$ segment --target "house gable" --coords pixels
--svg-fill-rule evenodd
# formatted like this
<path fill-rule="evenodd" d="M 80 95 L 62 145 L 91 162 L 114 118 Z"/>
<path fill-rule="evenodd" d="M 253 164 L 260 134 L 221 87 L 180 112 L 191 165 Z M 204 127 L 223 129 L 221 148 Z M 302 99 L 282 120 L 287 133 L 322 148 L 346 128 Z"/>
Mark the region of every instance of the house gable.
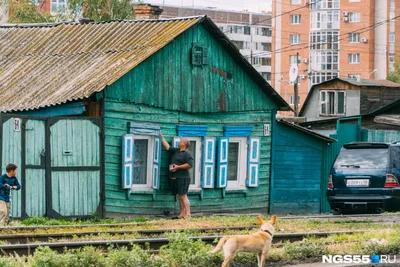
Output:
<path fill-rule="evenodd" d="M 119 79 L 105 90 L 105 97 L 114 100 L 152 106 L 169 110 L 177 110 L 187 112 L 220 112 L 257 111 L 278 109 L 276 102 L 254 80 L 246 71 L 244 64 L 240 64 L 222 45 L 220 41 L 215 38 L 203 24 L 199 23 L 188 30 Z M 208 49 L 208 64 L 198 66 L 192 64 L 192 48 L 196 43 Z"/>

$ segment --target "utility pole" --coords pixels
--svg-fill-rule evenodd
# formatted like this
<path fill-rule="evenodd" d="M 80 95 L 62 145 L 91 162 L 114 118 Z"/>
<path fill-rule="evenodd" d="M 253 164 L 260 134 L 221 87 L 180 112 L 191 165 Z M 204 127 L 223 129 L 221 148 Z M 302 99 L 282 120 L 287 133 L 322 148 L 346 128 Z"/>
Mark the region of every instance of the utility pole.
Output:
<path fill-rule="evenodd" d="M 294 83 L 294 111 L 295 117 L 298 117 L 298 74 L 297 76 Z M 298 66 L 299 57 L 299 53 L 297 51 L 296 60 L 296 65 Z"/>

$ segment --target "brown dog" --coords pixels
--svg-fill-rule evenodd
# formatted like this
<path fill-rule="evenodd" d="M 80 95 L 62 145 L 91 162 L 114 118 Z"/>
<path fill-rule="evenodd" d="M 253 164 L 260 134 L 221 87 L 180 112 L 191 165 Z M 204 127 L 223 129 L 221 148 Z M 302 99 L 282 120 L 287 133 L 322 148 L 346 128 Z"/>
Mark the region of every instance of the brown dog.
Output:
<path fill-rule="evenodd" d="M 222 267 L 228 267 L 230 262 L 237 252 L 241 251 L 244 252 L 250 252 L 257 253 L 258 265 L 260 267 L 264 267 L 265 262 L 267 255 L 271 248 L 272 240 L 275 229 L 274 227 L 276 220 L 276 216 L 272 216 L 269 221 L 265 221 L 259 216 L 257 216 L 257 220 L 261 225 L 260 230 L 256 233 L 248 235 L 236 235 L 226 236 L 221 239 L 218 243 L 215 249 L 209 252 L 210 254 L 214 254 L 218 252 L 223 248 L 224 254 L 224 262 L 222 263 Z"/>

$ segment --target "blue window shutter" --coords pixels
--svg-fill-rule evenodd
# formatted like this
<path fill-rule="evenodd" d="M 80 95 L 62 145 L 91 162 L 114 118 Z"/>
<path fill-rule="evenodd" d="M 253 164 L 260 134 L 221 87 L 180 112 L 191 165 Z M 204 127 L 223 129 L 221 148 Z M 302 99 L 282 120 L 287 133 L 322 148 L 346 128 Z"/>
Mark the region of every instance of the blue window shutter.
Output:
<path fill-rule="evenodd" d="M 160 176 L 161 156 L 161 139 L 159 136 L 155 136 L 154 146 L 153 165 L 153 188 L 155 189 L 159 189 L 160 185 Z"/>
<path fill-rule="evenodd" d="M 248 164 L 247 168 L 248 172 L 247 176 L 246 185 L 249 187 L 257 187 L 258 185 L 259 176 L 260 154 L 260 139 L 258 138 L 249 138 L 248 141 Z"/>
<path fill-rule="evenodd" d="M 227 186 L 228 174 L 228 165 L 229 145 L 229 137 L 220 137 L 218 140 L 218 151 L 217 182 L 217 187 L 220 188 L 224 188 Z"/>
<path fill-rule="evenodd" d="M 123 136 L 122 141 L 122 166 L 123 164 L 122 171 L 122 188 L 125 189 L 130 189 L 132 185 L 133 177 L 133 171 L 134 165 L 133 167 L 134 153 L 134 134 L 127 134 Z"/>
<path fill-rule="evenodd" d="M 215 158 L 215 145 L 216 139 L 213 137 L 204 137 L 203 140 L 203 168 L 201 178 L 201 187 L 204 188 L 213 188 L 214 186 Z"/>
<path fill-rule="evenodd" d="M 173 141 L 172 146 L 176 148 L 178 148 L 178 145 L 181 139 L 181 137 L 177 136 L 173 138 Z"/>

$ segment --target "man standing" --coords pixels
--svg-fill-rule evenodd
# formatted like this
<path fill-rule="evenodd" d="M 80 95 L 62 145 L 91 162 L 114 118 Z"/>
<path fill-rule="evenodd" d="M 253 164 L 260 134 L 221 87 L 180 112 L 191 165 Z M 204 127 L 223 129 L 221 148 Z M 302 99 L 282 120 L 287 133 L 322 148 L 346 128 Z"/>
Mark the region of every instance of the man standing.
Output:
<path fill-rule="evenodd" d="M 171 155 L 169 178 L 170 177 L 172 184 L 172 192 L 177 198 L 179 202 L 180 206 L 180 214 L 175 218 L 182 218 L 186 219 L 190 217 L 190 203 L 187 194 L 189 188 L 190 182 L 190 178 L 189 169 L 191 169 L 193 165 L 193 156 L 188 150 L 190 143 L 188 139 L 182 138 L 178 145 L 178 148 L 171 147 L 160 132 L 159 136 L 161 137 L 163 146 Z"/>
<path fill-rule="evenodd" d="M 0 178 L 0 226 L 5 226 L 7 223 L 9 218 L 10 212 L 10 190 L 20 190 L 21 187 L 19 183 L 17 178 L 15 177 L 17 173 L 17 167 L 14 163 L 9 163 L 6 167 L 6 174 L 3 174 Z"/>

